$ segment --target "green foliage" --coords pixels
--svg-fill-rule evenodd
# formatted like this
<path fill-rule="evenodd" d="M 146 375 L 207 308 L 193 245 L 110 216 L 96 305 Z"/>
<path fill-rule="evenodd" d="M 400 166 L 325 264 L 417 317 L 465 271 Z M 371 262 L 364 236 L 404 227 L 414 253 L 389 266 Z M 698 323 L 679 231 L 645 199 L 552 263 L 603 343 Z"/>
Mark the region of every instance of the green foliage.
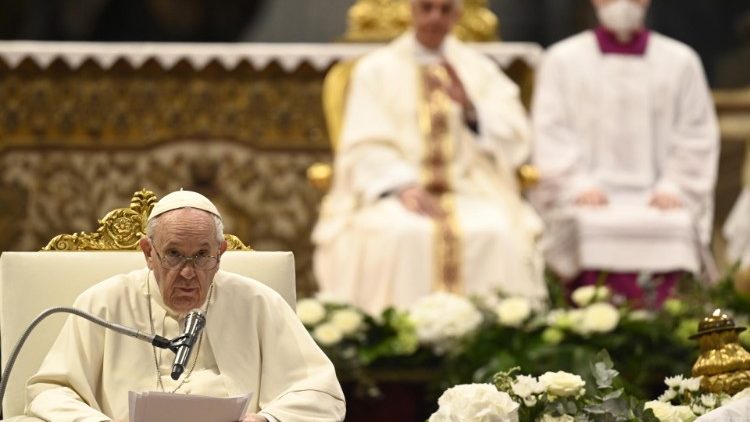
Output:
<path fill-rule="evenodd" d="M 586 382 L 586 389 L 582 393 L 562 397 L 552 394 L 544 384 L 534 378 L 519 379 L 516 374 L 519 368 L 499 372 L 493 376 L 493 382 L 497 389 L 510 395 L 516 402 L 520 403 L 519 418 L 521 422 L 541 420 L 544 415 L 555 417 L 566 416 L 573 417 L 575 421 L 614 422 L 658 421 L 651 410 L 644 410 L 644 401 L 626 394 L 620 384 L 610 356 L 604 350 L 597 353 L 594 360 L 589 363 L 590 372 L 586 378 L 593 379 L 594 383 Z M 523 383 L 538 384 L 536 389 L 514 389 L 514 385 Z"/>
<path fill-rule="evenodd" d="M 589 389 L 596 389 L 598 396 L 588 389 L 587 396 L 596 397 L 597 403 L 586 403 L 586 414 L 601 415 L 607 420 L 618 421 L 630 416 L 647 420 L 654 420 L 650 412 L 639 412 L 632 407 L 634 398 L 655 398 L 664 391 L 664 378 L 679 374 L 688 375 L 698 356 L 697 343 L 687 338 L 696 332 L 699 321 L 717 308 L 735 317 L 740 322 L 749 320 L 750 302 L 735 293 L 731 272 L 713 288 L 689 277 L 679 282 L 677 297 L 668 300 L 659 311 L 645 311 L 619 308 L 619 321 L 609 332 L 583 332 L 571 316 L 576 310 L 565 299 L 561 285 L 550 277 L 550 300 L 548 309 L 536 310 L 520 324 L 512 326 L 500 325 L 494 305 L 488 305 L 486 298 L 475 303 L 482 315 L 481 327 L 459 339 L 449 353 L 436 353 L 428 344 L 420 344 L 417 332 L 406 311 L 389 309 L 379 316 L 364 315 L 362 329 L 355 335 L 346 336 L 338 343 L 322 347 L 333 361 L 342 378 L 359 381 L 365 390 L 375 392 L 374 380 L 379 372 L 405 371 L 418 369 L 431 374 L 433 391 L 440 391 L 457 384 L 497 381 L 497 373 L 511 373 L 519 371 L 537 376 L 546 372 L 562 371 L 585 376 Z M 569 410 L 572 406 L 581 411 L 580 403 L 566 399 L 549 404 L 557 412 Z M 341 304 L 324 304 L 328 312 L 348 307 Z M 750 332 L 740 338 L 750 346 Z M 564 316 L 552 322 L 554 314 Z M 599 353 L 603 350 L 609 351 L 605 357 Z M 316 326 L 307 326 L 312 333 Z"/>

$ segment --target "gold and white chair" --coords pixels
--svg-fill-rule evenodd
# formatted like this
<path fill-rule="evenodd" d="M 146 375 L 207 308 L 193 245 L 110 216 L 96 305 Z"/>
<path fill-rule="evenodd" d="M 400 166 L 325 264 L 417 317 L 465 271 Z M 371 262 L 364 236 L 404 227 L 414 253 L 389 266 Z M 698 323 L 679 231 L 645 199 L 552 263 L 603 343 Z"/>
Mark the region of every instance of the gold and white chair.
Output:
<path fill-rule="evenodd" d="M 111 276 L 144 267 L 145 263 L 142 252 L 138 248 L 138 240 L 145 231 L 145 221 L 157 198 L 151 191 L 141 190 L 134 195 L 130 207 L 113 210 L 99 222 L 100 226 L 96 232 L 58 235 L 40 252 L 3 252 L 0 256 L 0 349 L 3 369 L 15 344 L 33 319 L 46 309 L 61 306 L 70 306 L 78 295 L 90 286 Z M 281 294 L 293 309 L 296 303 L 295 272 L 294 258 L 292 252 L 267 252 L 253 251 L 232 235 L 226 235 L 229 244 L 228 250 L 222 257 L 220 268 L 253 278 L 268 285 Z M 10 375 L 3 403 L 3 415 L 5 419 L 23 414 L 24 408 L 26 380 L 35 373 L 59 332 L 68 315 L 56 314 L 42 321 L 32 333 L 21 351 Z"/>

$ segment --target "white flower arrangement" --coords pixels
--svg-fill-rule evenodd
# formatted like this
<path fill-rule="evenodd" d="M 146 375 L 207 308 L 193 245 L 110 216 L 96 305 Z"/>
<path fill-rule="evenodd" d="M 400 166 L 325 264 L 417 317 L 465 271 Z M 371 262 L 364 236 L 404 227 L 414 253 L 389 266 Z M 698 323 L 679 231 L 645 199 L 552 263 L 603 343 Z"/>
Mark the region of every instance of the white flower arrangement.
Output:
<path fill-rule="evenodd" d="M 548 326 L 557 329 L 571 331 L 584 336 L 611 332 L 618 326 L 620 319 L 620 311 L 608 302 L 597 302 L 582 308 L 568 310 L 560 309 L 554 309 L 548 312 L 546 316 L 546 322 Z"/>
<path fill-rule="evenodd" d="M 439 409 L 429 418 L 429 422 L 518 422 L 517 410 L 519 406 L 508 394 L 500 391 L 493 384 L 463 384 L 447 389 L 438 400 Z"/>
<path fill-rule="evenodd" d="M 339 328 L 345 336 L 350 336 L 355 334 L 362 329 L 364 316 L 361 313 L 351 308 L 346 308 L 333 311 L 330 317 L 330 322 Z"/>
<path fill-rule="evenodd" d="M 532 312 L 532 307 L 531 303 L 527 298 L 519 297 L 510 297 L 500 301 L 495 308 L 495 312 L 499 321 L 500 325 L 518 328 L 529 318 Z"/>
<path fill-rule="evenodd" d="M 584 286 L 577 289 L 571 294 L 571 299 L 577 306 L 582 307 L 589 305 L 595 302 L 605 301 L 611 297 L 611 292 L 609 288 L 605 286 L 595 286 L 591 285 L 589 286 Z"/>
<path fill-rule="evenodd" d="M 414 326 L 420 343 L 432 345 L 436 353 L 443 354 L 453 346 L 455 342 L 476 329 L 482 321 L 482 315 L 472 302 L 464 297 L 448 293 L 438 292 L 419 299 L 408 311 L 408 317 Z"/>
<path fill-rule="evenodd" d="M 530 407 L 535 406 L 538 401 L 540 395 L 546 391 L 545 385 L 538 381 L 535 377 L 523 375 L 519 375 L 511 385 L 511 388 L 514 394 L 521 398 L 525 406 Z"/>
<path fill-rule="evenodd" d="M 665 378 L 664 382 L 668 388 L 654 401 L 650 401 L 645 404 L 645 409 L 651 409 L 661 422 L 689 422 L 702 415 L 729 401 L 729 396 L 722 394 L 706 393 L 699 395 L 701 377 L 686 378 L 681 375 Z"/>
<path fill-rule="evenodd" d="M 317 326 L 314 330 L 312 334 L 315 340 L 320 344 L 324 346 L 331 346 L 336 344 L 340 342 L 343 338 L 344 334 L 340 328 L 334 324 L 330 322 L 326 322 Z"/>
<path fill-rule="evenodd" d="M 545 414 L 541 416 L 540 422 L 574 422 L 575 418 L 573 416 L 569 415 L 554 416 L 549 414 Z"/>
<path fill-rule="evenodd" d="M 607 333 L 613 331 L 618 325 L 620 317 L 619 311 L 611 304 L 604 302 L 598 302 L 590 305 L 583 309 L 583 312 L 580 317 L 579 323 L 572 328 L 580 334 L 587 335 L 595 333 Z"/>
<path fill-rule="evenodd" d="M 584 315 L 584 311 L 580 309 L 564 310 L 566 309 L 554 309 L 549 311 L 546 317 L 546 321 L 549 326 L 563 330 L 573 330 L 580 325 Z"/>
<path fill-rule="evenodd" d="M 696 419 L 696 415 L 692 411 L 689 406 L 681 405 L 676 406 L 671 404 L 656 400 L 645 403 L 644 408 L 647 409 L 651 409 L 656 417 L 662 422 L 690 422 Z"/>
<path fill-rule="evenodd" d="M 307 326 L 314 326 L 323 320 L 326 315 L 326 308 L 317 300 L 308 298 L 306 299 L 302 299 L 297 302 L 296 312 L 301 322 Z"/>
<path fill-rule="evenodd" d="M 554 396 L 560 397 L 579 396 L 585 392 L 585 381 L 578 375 L 562 371 L 558 371 L 556 372 L 547 372 L 539 377 L 539 381 L 544 387 L 547 393 Z"/>

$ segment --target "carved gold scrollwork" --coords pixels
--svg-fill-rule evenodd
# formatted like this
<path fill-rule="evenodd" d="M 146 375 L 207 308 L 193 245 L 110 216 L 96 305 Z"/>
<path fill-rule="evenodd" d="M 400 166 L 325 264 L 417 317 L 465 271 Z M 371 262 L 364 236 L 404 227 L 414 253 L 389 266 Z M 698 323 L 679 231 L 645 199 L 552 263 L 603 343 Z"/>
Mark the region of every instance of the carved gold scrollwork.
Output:
<path fill-rule="evenodd" d="M 498 25 L 498 18 L 492 11 L 487 8 L 487 0 L 464 0 L 464 11 L 460 20 L 454 29 L 454 33 L 460 40 L 475 42 L 482 42 L 497 41 L 499 38 Z"/>
<path fill-rule="evenodd" d="M 408 28 L 411 20 L 409 4 L 409 0 L 359 0 L 348 10 L 348 25 L 344 40 L 352 42 L 384 42 L 395 38 Z M 462 17 L 454 29 L 455 35 L 461 40 L 474 42 L 493 41 L 498 39 L 498 20 L 494 13 L 487 8 L 487 0 L 464 0 Z"/>
<path fill-rule="evenodd" d="M 86 62 L 73 71 L 54 66 L 40 69 L 31 64 L 10 68 L 4 67 L 0 59 L 0 97 L 4 101 L 0 111 L 0 153 L 14 149 L 53 147 L 99 150 L 104 149 L 136 149 L 152 147 L 176 140 L 195 139 L 223 139 L 259 149 L 285 151 L 298 149 L 324 151 L 328 149 L 322 113 L 318 105 L 321 93 L 320 72 L 307 64 L 302 64 L 292 73 L 286 72 L 279 64 L 271 63 L 259 71 L 244 62 L 231 70 L 225 70 L 217 65 L 210 65 L 201 70 L 195 70 L 185 63 L 168 70 L 155 69 L 149 62 L 137 68 L 118 63 L 110 69 L 103 69 L 93 62 Z"/>
<path fill-rule="evenodd" d="M 87 233 L 83 232 L 71 234 L 63 234 L 55 236 L 42 250 L 47 251 L 117 250 L 139 250 L 139 241 L 145 234 L 148 216 L 157 200 L 156 195 L 151 190 L 142 189 L 133 195 L 129 208 L 120 208 L 110 211 L 99 222 L 99 227 L 95 233 Z M 235 236 L 230 234 L 224 234 L 228 244 L 227 250 L 252 250 Z"/>

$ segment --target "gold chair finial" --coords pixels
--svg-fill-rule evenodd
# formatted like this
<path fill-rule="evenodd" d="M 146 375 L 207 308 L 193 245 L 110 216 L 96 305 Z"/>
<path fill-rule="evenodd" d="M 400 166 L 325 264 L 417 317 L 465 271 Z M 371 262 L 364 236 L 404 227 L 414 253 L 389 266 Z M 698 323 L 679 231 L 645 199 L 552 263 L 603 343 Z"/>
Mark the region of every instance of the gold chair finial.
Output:
<path fill-rule="evenodd" d="M 148 216 L 158 199 L 153 192 L 144 188 L 134 193 L 128 208 L 118 208 L 109 212 L 100 220 L 98 229 L 93 233 L 82 232 L 71 234 L 60 234 L 51 239 L 42 251 L 126 250 L 139 250 L 139 240 L 145 235 Z M 230 234 L 224 234 L 228 244 L 227 250 L 252 250 L 235 236 Z"/>

